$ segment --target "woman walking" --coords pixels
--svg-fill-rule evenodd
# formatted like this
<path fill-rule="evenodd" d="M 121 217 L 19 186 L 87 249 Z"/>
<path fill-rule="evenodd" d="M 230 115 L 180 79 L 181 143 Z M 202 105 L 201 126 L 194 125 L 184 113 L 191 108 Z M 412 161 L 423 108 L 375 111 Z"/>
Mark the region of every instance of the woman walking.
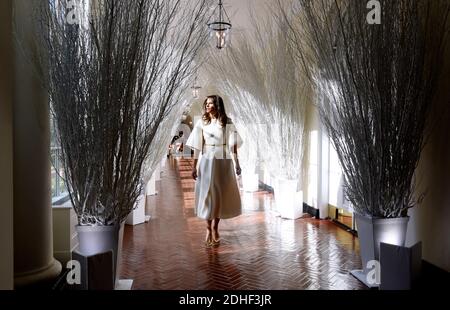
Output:
<path fill-rule="evenodd" d="M 195 188 L 195 210 L 198 217 L 205 220 L 207 229 L 205 243 L 207 247 L 215 246 L 220 243 L 219 226 L 220 219 L 228 219 L 239 216 L 241 212 L 241 202 L 240 195 L 236 180 L 235 173 L 240 176 L 241 172 L 237 154 L 240 138 L 231 121 L 226 115 L 223 100 L 220 96 L 208 96 L 204 103 L 204 113 L 202 119 L 197 122 L 186 144 L 194 150 L 194 162 L 192 176 L 196 181 Z"/>

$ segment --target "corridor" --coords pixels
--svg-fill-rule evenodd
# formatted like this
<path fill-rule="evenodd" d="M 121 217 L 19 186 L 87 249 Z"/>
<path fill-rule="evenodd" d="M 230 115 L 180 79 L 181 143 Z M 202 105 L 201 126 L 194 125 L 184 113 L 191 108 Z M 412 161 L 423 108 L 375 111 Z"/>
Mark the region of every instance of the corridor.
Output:
<path fill-rule="evenodd" d="M 147 197 L 147 214 L 152 216 L 149 223 L 134 226 L 126 226 L 125 230 L 121 278 L 134 280 L 133 289 L 140 290 L 222 290 L 339 289 L 343 290 L 364 289 L 364 286 L 349 274 L 349 270 L 361 268 L 358 239 L 331 222 L 305 218 L 294 221 L 277 218 L 271 210 L 272 195 L 263 191 L 253 194 L 241 193 L 243 205 L 243 215 L 234 219 L 222 221 L 220 227 L 222 243 L 216 248 L 205 248 L 203 242 L 206 232 L 204 221 L 194 217 L 194 182 L 191 177 L 191 161 L 178 158 L 171 158 L 167 162 L 161 176 L 161 181 L 157 183 L 158 195 Z"/>

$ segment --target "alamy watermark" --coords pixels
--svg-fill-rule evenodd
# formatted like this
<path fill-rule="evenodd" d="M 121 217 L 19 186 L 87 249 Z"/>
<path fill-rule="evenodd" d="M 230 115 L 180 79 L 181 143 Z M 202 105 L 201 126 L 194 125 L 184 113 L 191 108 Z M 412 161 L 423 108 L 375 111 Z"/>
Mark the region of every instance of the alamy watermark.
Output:
<path fill-rule="evenodd" d="M 381 284 L 381 266 L 379 260 L 372 260 L 367 263 L 366 267 L 369 271 L 367 272 L 366 279 L 367 283 L 372 286 L 377 286 Z M 81 285 L 81 265 L 79 261 L 75 260 L 72 260 L 67 263 L 66 267 L 69 271 L 66 277 L 66 280 L 69 285 Z"/>
<path fill-rule="evenodd" d="M 367 263 L 366 268 L 371 271 L 367 272 L 366 279 L 367 283 L 372 286 L 377 286 L 381 284 L 381 265 L 379 261 L 377 260 L 372 260 L 368 262 Z"/>
<path fill-rule="evenodd" d="M 81 0 L 66 0 L 66 7 L 67 11 L 66 18 L 67 23 L 71 25 L 80 25 L 81 23 L 82 15 L 83 1 Z"/>
<path fill-rule="evenodd" d="M 366 20 L 369 25 L 380 25 L 381 23 L 381 5 L 380 1 L 376 0 L 369 0 L 367 4 L 367 9 L 369 9 L 370 10 L 366 17 Z"/>
<path fill-rule="evenodd" d="M 70 25 L 77 26 L 85 30 L 88 28 L 90 18 L 89 11 L 90 13 L 89 4 L 86 0 L 64 0 L 65 4 L 66 11 L 64 17 L 66 22 Z"/>
<path fill-rule="evenodd" d="M 379 260 L 372 260 L 367 263 L 366 267 L 369 271 L 367 272 L 366 279 L 367 284 L 373 286 L 377 286 L 381 284 L 381 266 Z M 75 260 L 72 260 L 67 263 L 66 267 L 69 271 L 66 277 L 66 280 L 69 285 L 81 285 L 81 265 L 79 261 Z"/>
<path fill-rule="evenodd" d="M 80 285 L 81 283 L 81 265 L 79 261 L 75 260 L 68 261 L 66 267 L 69 271 L 66 277 L 66 280 L 69 285 Z"/>
<path fill-rule="evenodd" d="M 67 12 L 66 16 L 66 20 L 69 25 L 76 25 L 83 26 L 82 20 L 84 16 L 83 15 L 85 12 L 84 8 L 86 7 L 85 0 L 65 0 Z M 371 25 L 381 25 L 381 4 L 379 0 L 371 0 L 367 2 L 367 9 L 370 10 L 367 15 L 366 18 L 367 23 Z"/>

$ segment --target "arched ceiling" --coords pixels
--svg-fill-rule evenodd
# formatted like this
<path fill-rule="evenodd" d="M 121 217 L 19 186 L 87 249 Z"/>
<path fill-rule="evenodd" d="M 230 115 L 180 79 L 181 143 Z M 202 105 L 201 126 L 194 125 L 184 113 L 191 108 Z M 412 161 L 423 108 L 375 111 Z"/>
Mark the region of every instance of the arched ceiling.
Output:
<path fill-rule="evenodd" d="M 273 4 L 274 0 L 223 0 L 224 6 L 229 16 L 233 26 L 232 31 L 232 41 L 234 36 L 239 35 L 246 35 L 246 31 L 250 26 L 250 18 L 251 12 L 257 17 L 264 17 L 271 13 L 267 8 L 267 5 Z M 194 101 L 190 113 L 193 116 L 202 114 L 202 106 L 205 96 L 212 95 L 218 94 L 224 98 L 226 109 L 228 101 L 226 94 L 219 94 L 215 85 L 214 81 L 209 81 L 204 70 L 200 69 L 198 75 L 199 83 L 202 87 L 199 93 L 200 98 L 197 100 L 193 99 Z M 222 51 L 216 50 L 214 52 L 220 53 Z"/>

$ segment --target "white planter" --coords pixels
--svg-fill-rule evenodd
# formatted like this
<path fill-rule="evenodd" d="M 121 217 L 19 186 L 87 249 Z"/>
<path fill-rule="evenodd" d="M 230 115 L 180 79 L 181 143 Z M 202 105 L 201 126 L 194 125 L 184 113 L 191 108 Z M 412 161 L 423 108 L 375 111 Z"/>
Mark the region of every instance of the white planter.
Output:
<path fill-rule="evenodd" d="M 253 193 L 249 192 L 243 192 L 241 196 L 242 204 L 242 208 L 245 210 L 252 211 L 256 211 L 260 210 L 260 200 L 256 198 L 255 197 Z"/>
<path fill-rule="evenodd" d="M 146 186 L 146 195 L 148 196 L 152 196 L 157 195 L 156 186 L 156 176 L 155 172 L 154 172 L 151 178 L 148 182 Z"/>
<path fill-rule="evenodd" d="M 277 179 L 277 181 L 274 189 L 275 195 L 275 200 L 277 211 L 283 219 L 284 218 L 294 220 L 300 218 L 303 213 L 303 191 L 297 191 L 298 181 L 296 180 L 281 179 Z"/>
<path fill-rule="evenodd" d="M 161 179 L 161 166 L 162 165 L 158 164 L 155 170 L 155 179 L 156 181 L 160 181 Z"/>
<path fill-rule="evenodd" d="M 360 254 L 363 266 L 363 270 L 357 270 L 350 272 L 356 277 L 368 286 L 371 287 L 375 287 L 379 285 L 367 282 L 367 276 L 370 271 L 371 266 L 367 264 L 372 261 L 379 261 L 380 245 L 381 242 L 399 246 L 404 246 L 405 244 L 407 228 L 409 217 L 388 219 L 382 218 L 369 218 L 355 213 L 355 217 L 360 245 Z"/>
<path fill-rule="evenodd" d="M 264 175 L 263 180 L 264 184 L 268 185 L 269 186 L 274 187 L 274 184 L 273 184 L 271 176 L 269 170 L 266 168 L 264 168 Z"/>
<path fill-rule="evenodd" d="M 126 220 L 126 224 L 129 225 L 138 225 L 144 223 L 148 221 L 148 218 L 145 213 L 146 197 L 145 195 L 140 195 L 142 196 L 139 196 L 136 202 L 135 208 L 128 216 Z"/>
<path fill-rule="evenodd" d="M 242 176 L 243 190 L 246 192 L 257 192 L 259 189 L 259 178 L 258 174 L 252 173 L 244 173 Z"/>

